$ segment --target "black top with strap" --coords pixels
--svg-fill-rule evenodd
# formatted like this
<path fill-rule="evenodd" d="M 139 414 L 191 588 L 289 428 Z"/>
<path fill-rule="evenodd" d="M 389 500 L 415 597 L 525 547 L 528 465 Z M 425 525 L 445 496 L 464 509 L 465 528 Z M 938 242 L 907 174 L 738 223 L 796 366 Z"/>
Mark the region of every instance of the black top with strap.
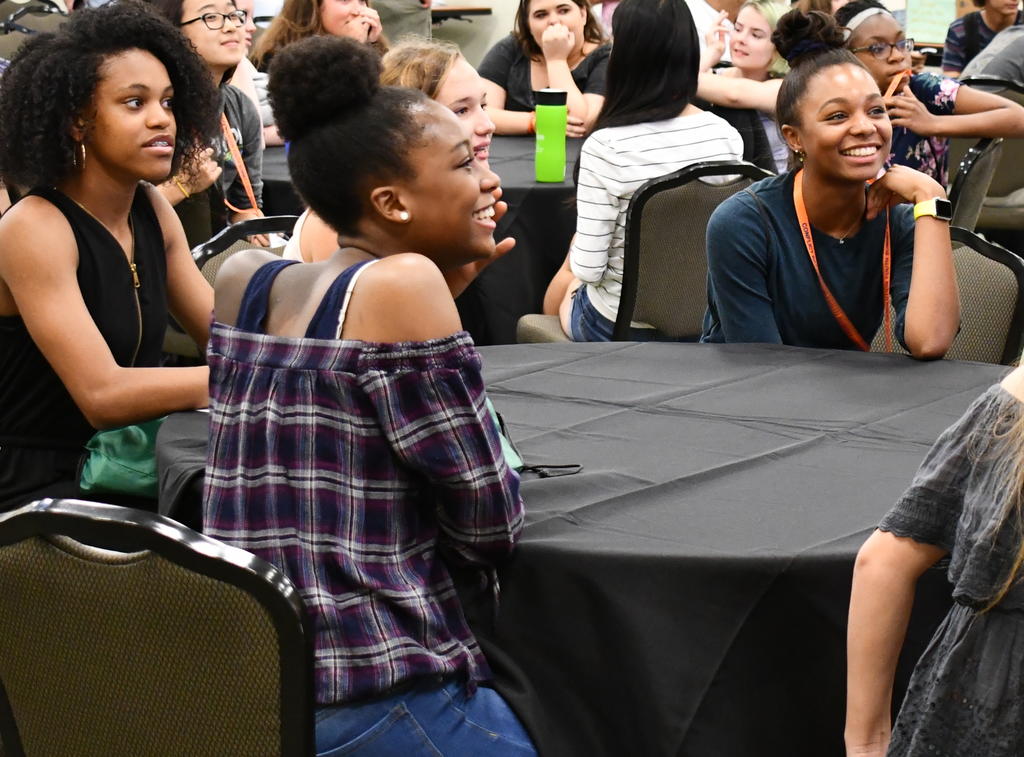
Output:
<path fill-rule="evenodd" d="M 72 228 L 78 251 L 77 281 L 87 310 L 119 366 L 159 366 L 164 332 L 167 324 L 166 259 L 161 227 L 144 188 L 140 185 L 135 194 L 130 213 L 134 234 L 134 256 L 140 287 L 134 288 L 132 272 L 120 244 L 98 220 L 57 189 L 37 189 L 30 193 L 48 200 L 61 211 Z M 74 479 L 82 447 L 95 431 L 73 401 L 64 385 L 33 341 L 20 316 L 0 316 L 0 510 L 18 503 L 11 498 L 58 481 Z"/>
<path fill-rule="evenodd" d="M 266 318 L 271 288 L 278 274 L 287 267 L 300 261 L 275 260 L 267 263 L 256 270 L 246 287 L 236 321 L 236 328 L 255 333 L 265 333 L 264 322 Z M 358 262 L 344 269 L 330 285 L 310 321 L 304 336 L 310 339 L 338 339 L 350 282 L 360 270 L 373 261 Z"/>

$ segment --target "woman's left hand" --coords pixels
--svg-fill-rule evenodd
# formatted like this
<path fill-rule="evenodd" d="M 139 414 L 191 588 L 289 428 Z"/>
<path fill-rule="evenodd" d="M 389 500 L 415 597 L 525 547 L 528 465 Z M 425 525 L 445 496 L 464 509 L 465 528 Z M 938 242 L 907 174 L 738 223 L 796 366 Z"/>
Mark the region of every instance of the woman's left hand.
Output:
<path fill-rule="evenodd" d="M 938 130 L 937 116 L 933 115 L 917 97 L 908 92 L 906 95 L 898 95 L 883 99 L 893 126 L 898 126 L 906 128 L 919 136 L 934 136 Z"/>
<path fill-rule="evenodd" d="M 363 18 L 367 25 L 367 37 L 366 42 L 372 44 L 378 40 L 382 32 L 382 25 L 378 13 L 375 9 L 368 7 L 364 7 L 361 11 Z"/>
<path fill-rule="evenodd" d="M 890 168 L 872 184 L 867 194 L 866 219 L 871 220 L 887 208 L 906 202 L 915 203 L 937 197 L 945 198 L 945 191 L 935 180 L 925 174 L 904 166 L 897 165 Z"/>
<path fill-rule="evenodd" d="M 584 120 L 570 114 L 567 119 L 566 134 L 567 137 L 578 138 L 586 136 L 586 128 Z"/>

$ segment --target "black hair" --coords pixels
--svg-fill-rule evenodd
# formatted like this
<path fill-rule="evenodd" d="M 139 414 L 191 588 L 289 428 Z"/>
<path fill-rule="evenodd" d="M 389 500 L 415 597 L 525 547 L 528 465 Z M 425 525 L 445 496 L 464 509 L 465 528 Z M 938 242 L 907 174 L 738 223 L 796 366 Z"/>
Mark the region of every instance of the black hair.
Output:
<path fill-rule="evenodd" d="M 381 58 L 371 47 L 343 37 L 316 36 L 287 45 L 276 54 L 271 68 L 268 90 L 278 129 L 288 144 L 288 164 L 294 186 L 311 209 L 337 231 L 350 234 L 368 208 L 370 189 L 397 179 L 408 179 L 415 175 L 406 158 L 410 150 L 421 142 L 423 130 L 415 112 L 431 101 L 420 90 L 380 86 Z"/>
<path fill-rule="evenodd" d="M 837 23 L 840 27 L 845 27 L 850 20 L 863 11 L 876 8 L 883 10 L 892 17 L 891 11 L 882 4 L 876 0 L 853 0 L 836 11 L 834 15 Z"/>
<path fill-rule="evenodd" d="M 175 28 L 180 29 L 183 15 L 184 0 L 148 0 L 152 7 L 170 23 Z M 220 85 L 228 84 L 236 71 L 237 66 L 233 66 L 224 72 L 221 78 Z M 188 44 L 194 49 L 194 47 L 189 39 Z M 201 20 L 194 23 L 203 23 Z M 234 0 L 230 0 L 234 6 Z"/>
<path fill-rule="evenodd" d="M 852 65 L 867 69 L 845 46 L 845 36 L 833 17 L 820 11 L 812 11 L 806 14 L 798 10 L 792 10 L 781 17 L 772 36 L 772 41 L 780 55 L 790 64 L 791 69 L 782 82 L 776 103 L 776 119 L 779 124 L 799 125 L 799 105 L 810 81 L 822 70 L 837 65 Z"/>
<path fill-rule="evenodd" d="M 171 172 L 198 169 L 200 151 L 216 135 L 220 102 L 207 72 L 184 37 L 153 12 L 132 0 L 123 0 L 99 8 L 76 11 L 56 33 L 36 33 L 20 47 L 0 81 L 0 175 L 6 183 L 25 188 L 55 185 L 72 173 L 77 145 L 72 132 L 84 120 L 88 132 L 89 111 L 105 59 L 135 49 L 150 53 L 164 65 L 175 93 L 172 105 L 177 130 Z"/>
<path fill-rule="evenodd" d="M 609 58 L 605 101 L 593 129 L 663 120 L 677 116 L 696 96 L 700 55 L 699 42 L 691 14 L 685 0 L 624 0 L 616 9 L 613 19 L 614 44 Z"/>

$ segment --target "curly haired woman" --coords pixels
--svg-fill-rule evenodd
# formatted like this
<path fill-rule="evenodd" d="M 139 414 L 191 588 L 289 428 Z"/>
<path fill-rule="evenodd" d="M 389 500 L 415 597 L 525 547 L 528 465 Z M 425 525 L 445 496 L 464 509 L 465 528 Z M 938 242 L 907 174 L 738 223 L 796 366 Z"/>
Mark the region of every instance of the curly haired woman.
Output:
<path fill-rule="evenodd" d="M 0 221 L 0 398 L 0 510 L 43 496 L 76 496 L 77 468 L 84 444 L 96 430 L 130 424 L 207 404 L 207 367 L 159 368 L 168 309 L 198 343 L 206 344 L 213 292 L 193 264 L 177 217 L 165 199 L 150 184 L 162 181 L 182 166 L 195 166 L 216 124 L 217 98 L 208 74 L 181 34 L 139 4 L 123 2 L 103 8 L 76 12 L 57 34 L 35 34 L 18 52 L 0 83 L 0 175 L 6 184 L 32 189 Z"/>

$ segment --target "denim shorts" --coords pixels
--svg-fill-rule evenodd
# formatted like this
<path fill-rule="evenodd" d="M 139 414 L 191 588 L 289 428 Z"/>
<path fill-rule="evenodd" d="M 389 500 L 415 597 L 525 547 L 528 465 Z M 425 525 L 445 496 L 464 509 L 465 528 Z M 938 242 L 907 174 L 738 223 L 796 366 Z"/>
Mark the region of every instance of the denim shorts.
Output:
<path fill-rule="evenodd" d="M 493 689 L 480 687 L 474 696 L 468 697 L 462 682 L 432 678 L 394 694 L 352 704 L 318 708 L 316 715 L 316 757 L 461 757 L 465 755 L 483 755 L 499 757 L 536 757 L 536 751 L 529 736 L 505 700 Z"/>
<path fill-rule="evenodd" d="M 572 295 L 572 307 L 570 317 L 570 336 L 573 341 L 582 342 L 591 342 L 612 341 L 615 324 L 600 313 L 589 300 L 587 284 L 581 284 Z M 681 341 L 667 336 L 656 329 L 630 327 L 627 337 L 627 341 Z"/>

